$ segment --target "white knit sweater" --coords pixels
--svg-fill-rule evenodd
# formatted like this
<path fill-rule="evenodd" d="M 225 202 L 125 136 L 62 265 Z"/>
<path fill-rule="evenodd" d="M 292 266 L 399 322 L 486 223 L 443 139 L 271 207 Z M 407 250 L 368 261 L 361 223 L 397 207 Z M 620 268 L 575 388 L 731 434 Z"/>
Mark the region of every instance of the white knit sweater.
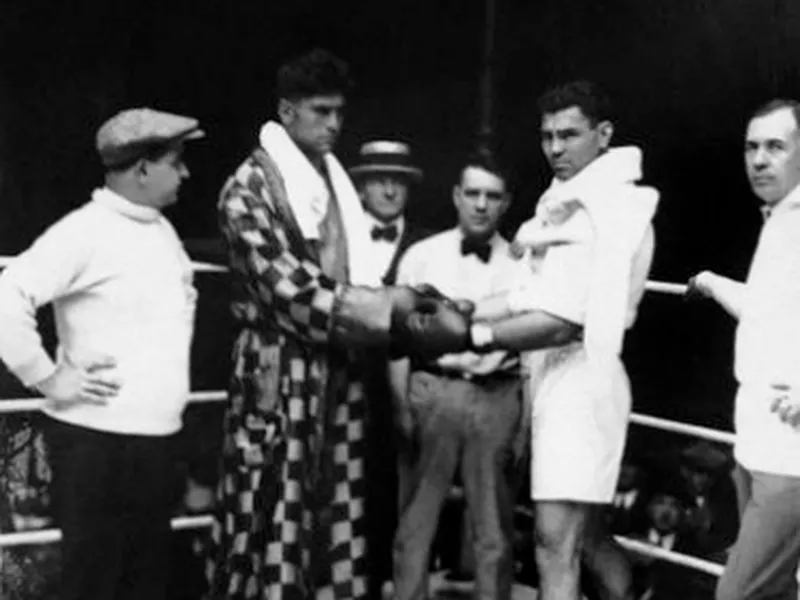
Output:
<path fill-rule="evenodd" d="M 56 361 L 67 360 L 79 366 L 107 356 L 115 359 L 122 386 L 118 394 L 102 406 L 85 404 L 59 409 L 46 405 L 45 412 L 56 419 L 93 429 L 126 434 L 165 435 L 178 431 L 189 392 L 189 361 L 196 297 L 189 260 L 171 224 L 157 210 L 135 204 L 105 188 L 94 191 L 92 200 L 54 224 L 29 249 L 14 260 L 0 276 L 0 358 L 25 385 L 33 386 L 52 374 L 56 366 L 42 346 L 36 327 L 36 309 L 52 301 L 59 344 Z"/>

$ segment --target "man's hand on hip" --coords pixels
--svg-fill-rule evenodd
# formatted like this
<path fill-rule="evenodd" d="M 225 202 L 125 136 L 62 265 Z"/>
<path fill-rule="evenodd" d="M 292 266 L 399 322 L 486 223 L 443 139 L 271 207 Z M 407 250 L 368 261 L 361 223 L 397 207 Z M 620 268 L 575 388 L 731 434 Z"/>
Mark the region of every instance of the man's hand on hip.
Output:
<path fill-rule="evenodd" d="M 59 364 L 53 374 L 38 384 L 36 388 L 47 398 L 49 406 L 57 410 L 66 408 L 78 404 L 87 404 L 102 405 L 107 403 L 109 399 L 118 393 L 121 383 L 115 374 L 116 362 L 110 358 L 103 358 L 81 366 L 64 361 Z"/>

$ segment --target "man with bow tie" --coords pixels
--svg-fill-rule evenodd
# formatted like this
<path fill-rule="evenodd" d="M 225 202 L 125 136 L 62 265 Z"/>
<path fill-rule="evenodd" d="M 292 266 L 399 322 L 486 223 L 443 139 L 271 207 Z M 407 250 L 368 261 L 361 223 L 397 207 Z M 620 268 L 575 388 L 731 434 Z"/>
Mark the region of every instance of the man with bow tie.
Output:
<path fill-rule="evenodd" d="M 394 583 L 396 600 L 419 600 L 426 598 L 430 549 L 437 527 L 438 518 L 459 464 L 467 510 L 474 528 L 476 598 L 509 599 L 512 580 L 512 536 L 513 500 L 506 474 L 520 413 L 520 383 L 518 354 L 504 350 L 479 354 L 468 352 L 446 355 L 433 362 L 412 358 L 395 361 L 390 365 L 390 380 L 394 400 L 400 414 L 399 425 L 408 442 L 401 460 L 400 517 L 394 545 Z M 457 226 L 411 246 L 399 265 L 398 284 L 431 284 L 450 297 L 474 301 L 499 290 L 518 274 L 521 265 L 510 258 L 509 245 L 497 232 L 498 225 L 510 202 L 505 175 L 487 152 L 471 158 L 464 166 L 452 194 L 458 221 Z"/>
<path fill-rule="evenodd" d="M 430 232 L 411 223 L 404 217 L 412 186 L 421 181 L 423 174 L 421 169 L 412 163 L 409 145 L 393 140 L 373 140 L 362 145 L 359 154 L 359 162 L 349 170 L 363 206 L 369 230 L 367 256 L 375 278 L 387 285 L 394 284 L 400 259 L 412 244 L 428 236 Z M 387 356 L 376 352 L 371 355 L 371 367 L 368 371 L 368 396 L 373 399 L 366 425 L 366 447 L 365 466 L 367 535 L 370 551 L 367 556 L 370 574 L 370 596 L 378 598 L 383 584 L 392 577 L 392 542 L 397 522 L 397 452 L 393 410 L 386 372 Z"/>
<path fill-rule="evenodd" d="M 385 285 L 392 285 L 396 278 L 399 262 L 404 252 L 413 244 L 432 233 L 407 221 L 405 214 L 412 186 L 422 181 L 423 171 L 412 163 L 410 149 L 407 144 L 392 140 L 374 140 L 362 145 L 359 155 L 359 163 L 348 170 L 356 186 L 365 211 L 370 229 L 370 258 Z"/>

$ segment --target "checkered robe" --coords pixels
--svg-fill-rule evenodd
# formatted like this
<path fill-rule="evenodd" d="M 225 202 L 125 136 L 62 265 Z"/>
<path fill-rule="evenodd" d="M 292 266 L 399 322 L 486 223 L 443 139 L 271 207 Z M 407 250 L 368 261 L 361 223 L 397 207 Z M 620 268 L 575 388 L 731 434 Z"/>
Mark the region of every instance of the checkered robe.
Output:
<path fill-rule="evenodd" d="M 224 420 L 223 472 L 218 495 L 220 505 L 213 525 L 207 567 L 211 598 L 289 600 L 312 598 L 344 600 L 366 597 L 363 442 L 366 402 L 359 376 L 364 372 L 354 351 L 384 347 L 388 341 L 391 306 L 387 290 L 342 285 L 322 274 L 316 248 L 302 236 L 287 201 L 285 188 L 273 160 L 259 148 L 242 164 L 222 189 L 219 206 L 222 231 L 227 242 L 234 288 L 233 313 L 241 328 L 234 347 L 229 403 Z"/>

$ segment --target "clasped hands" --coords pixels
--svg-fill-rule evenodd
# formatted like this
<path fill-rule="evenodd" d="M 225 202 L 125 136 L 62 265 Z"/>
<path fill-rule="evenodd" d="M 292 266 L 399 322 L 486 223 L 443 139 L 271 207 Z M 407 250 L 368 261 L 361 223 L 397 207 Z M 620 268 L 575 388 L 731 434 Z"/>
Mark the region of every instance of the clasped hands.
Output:
<path fill-rule="evenodd" d="M 474 304 L 465 300 L 453 300 L 448 298 L 431 285 L 423 284 L 416 286 L 399 286 L 392 288 L 392 352 L 396 355 L 411 355 L 430 360 L 444 354 L 463 352 L 472 348 L 470 334 L 471 316 L 475 308 Z"/>

